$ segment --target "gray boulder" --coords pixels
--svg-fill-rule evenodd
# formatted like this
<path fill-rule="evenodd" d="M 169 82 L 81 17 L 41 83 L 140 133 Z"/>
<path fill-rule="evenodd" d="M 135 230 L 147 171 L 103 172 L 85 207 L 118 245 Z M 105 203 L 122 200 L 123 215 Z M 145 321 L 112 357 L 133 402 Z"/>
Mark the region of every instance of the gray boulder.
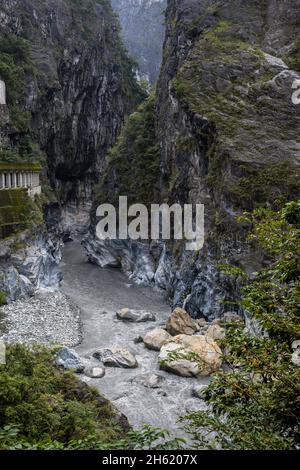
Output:
<path fill-rule="evenodd" d="M 152 321 L 156 321 L 156 317 L 155 316 L 152 312 L 148 312 L 143 310 L 139 311 L 137 310 L 133 310 L 126 308 L 118 311 L 117 312 L 117 318 L 120 320 L 128 322 L 133 322 L 138 323 Z"/>
<path fill-rule="evenodd" d="M 139 367 L 137 361 L 134 355 L 130 351 L 125 348 L 121 347 L 115 347 L 111 348 L 108 348 L 97 351 L 92 356 L 100 361 L 107 367 L 125 368 L 126 369 Z"/>
<path fill-rule="evenodd" d="M 66 347 L 65 347 L 61 349 L 60 350 L 57 355 L 56 362 L 57 365 L 69 370 L 73 370 L 78 373 L 82 373 L 84 371 L 85 367 L 79 355 L 73 350 Z"/>

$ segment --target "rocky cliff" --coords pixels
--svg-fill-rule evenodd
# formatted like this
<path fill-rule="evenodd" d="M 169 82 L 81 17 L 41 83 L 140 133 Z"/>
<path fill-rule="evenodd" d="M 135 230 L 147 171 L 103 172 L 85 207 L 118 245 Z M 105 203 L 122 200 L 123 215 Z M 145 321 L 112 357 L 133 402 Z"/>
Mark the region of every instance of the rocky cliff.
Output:
<path fill-rule="evenodd" d="M 120 131 L 125 115 L 133 109 L 140 96 L 140 91 L 136 84 L 132 69 L 132 65 L 121 44 L 118 33 L 118 24 L 111 9 L 110 2 L 89 0 L 82 2 L 75 0 L 45 1 L 25 0 L 27 1 L 3 0 L 0 7 L 1 19 L 0 33 L 2 41 L 21 39 L 28 49 L 32 66 L 24 68 L 24 80 L 25 88 L 22 98 L 10 104 L 18 105 L 29 114 L 29 126 L 42 151 L 46 154 L 50 183 L 56 190 L 61 205 L 73 205 L 83 201 L 89 201 L 92 189 L 104 165 L 107 150 L 113 145 Z M 10 83 L 6 85 L 10 96 Z"/>
<path fill-rule="evenodd" d="M 219 266 L 228 263 L 252 273 L 267 260 L 254 243 L 247 241 L 248 226 L 236 219 L 245 210 L 251 210 L 260 205 L 279 206 L 284 200 L 299 197 L 300 131 L 300 107 L 292 103 L 293 83 L 300 78 L 299 45 L 300 1 L 257 1 L 169 0 L 166 15 L 166 32 L 163 63 L 157 87 L 155 118 L 156 141 L 160 149 L 160 200 L 172 203 L 205 203 L 206 239 L 202 252 L 186 252 L 182 243 L 150 245 L 133 242 L 120 245 L 114 242 L 104 246 L 92 237 L 85 242 L 91 259 L 101 264 L 118 263 L 137 280 L 150 282 L 167 290 L 174 305 L 183 305 L 194 316 L 216 317 L 229 308 L 223 302 L 239 296 L 237 279 L 222 272 Z M 120 166 L 117 161 L 117 170 L 111 165 L 110 189 L 116 174 L 120 175 Z M 129 186 L 136 192 L 138 182 L 132 180 Z M 124 128 L 123 139 L 128 141 L 130 134 Z M 145 166 L 145 178 L 149 178 L 149 167 Z M 129 152 L 133 164 L 135 155 Z"/>
<path fill-rule="evenodd" d="M 126 47 L 131 55 L 138 62 L 138 73 L 141 79 L 146 80 L 153 84 L 156 82 L 159 74 L 162 57 L 162 49 L 164 37 L 164 12 L 167 4 L 166 0 L 112 0 L 112 6 L 119 15 L 122 28 L 122 33 Z"/>
<path fill-rule="evenodd" d="M 9 303 L 18 299 L 23 299 L 33 296 L 38 289 L 56 290 L 61 280 L 61 274 L 59 268 L 59 263 L 61 259 L 61 245 L 58 238 L 46 232 L 41 232 L 37 235 L 33 235 L 28 232 L 23 232 L 17 239 L 13 238 L 0 243 L 0 290 L 5 296 L 5 301 Z"/>
<path fill-rule="evenodd" d="M 75 0 L 0 0 L 0 78 L 6 83 L 7 105 L 0 105 L 0 162 L 42 161 L 43 170 L 43 194 L 38 206 L 43 207 L 48 229 L 54 233 L 85 229 L 88 223 L 92 192 L 105 165 L 107 151 L 115 142 L 126 117 L 143 97 L 143 93 L 137 84 L 132 63 L 122 45 L 119 35 L 119 24 L 108 0 L 87 0 L 83 2 Z M 6 293 L 9 300 L 15 299 L 26 291 L 30 293 L 48 277 L 52 278 L 59 259 L 59 242 L 56 236 L 49 235 L 42 220 L 35 226 L 30 214 L 31 227 L 30 236 L 21 235 L 21 254 L 15 246 L 20 244 L 19 238 L 1 246 L 0 269 L 2 274 L 0 288 Z M 17 277 L 16 286 L 11 285 Z M 49 255 L 46 261 L 44 250 Z M 48 286 L 53 281 L 45 281 Z"/>

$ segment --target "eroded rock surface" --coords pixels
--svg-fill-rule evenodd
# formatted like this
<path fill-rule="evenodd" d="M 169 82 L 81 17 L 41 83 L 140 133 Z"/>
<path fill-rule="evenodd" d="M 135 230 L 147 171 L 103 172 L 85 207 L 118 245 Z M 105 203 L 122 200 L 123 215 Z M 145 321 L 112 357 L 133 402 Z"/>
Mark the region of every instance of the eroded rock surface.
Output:
<path fill-rule="evenodd" d="M 183 377 L 191 377 L 208 376 L 219 370 L 222 364 L 222 353 L 218 345 L 208 337 L 204 336 L 194 336 L 180 335 L 173 338 L 171 342 L 162 346 L 159 356 L 160 367 Z"/>

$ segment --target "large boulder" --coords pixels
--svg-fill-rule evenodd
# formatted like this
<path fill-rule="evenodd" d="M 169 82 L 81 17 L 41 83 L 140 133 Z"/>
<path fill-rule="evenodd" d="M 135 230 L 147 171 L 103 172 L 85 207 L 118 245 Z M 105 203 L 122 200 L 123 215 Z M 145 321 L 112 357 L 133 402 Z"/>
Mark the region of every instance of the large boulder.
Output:
<path fill-rule="evenodd" d="M 138 323 L 152 321 L 156 321 L 156 317 L 155 316 L 152 312 L 148 312 L 143 310 L 140 311 L 136 310 L 132 310 L 128 308 L 126 308 L 119 310 L 116 314 L 118 319 L 123 321 L 130 322 L 134 322 Z"/>
<path fill-rule="evenodd" d="M 194 377 L 198 376 L 199 372 L 199 367 L 197 363 L 188 357 L 189 351 L 185 350 L 183 346 L 179 344 L 174 342 L 170 342 L 163 346 L 160 351 L 159 358 L 160 368 L 167 371 L 183 377 Z M 177 357 L 177 355 L 181 355 Z"/>
<path fill-rule="evenodd" d="M 160 367 L 168 371 L 184 377 L 200 377 L 208 376 L 219 370 L 222 364 L 222 352 L 216 342 L 204 336 L 196 336 L 180 335 L 173 338 L 171 342 L 162 346 L 159 356 Z"/>
<path fill-rule="evenodd" d="M 106 366 L 109 367 L 124 368 L 126 369 L 139 367 L 137 361 L 135 357 L 128 349 L 121 347 L 114 347 L 112 348 L 108 348 L 104 349 L 94 352 L 93 356 L 100 361 Z"/>
<path fill-rule="evenodd" d="M 187 335 L 192 335 L 198 331 L 199 331 L 199 327 L 197 324 L 189 315 L 184 309 L 180 308 L 176 308 L 171 315 L 167 323 L 166 330 L 173 336 L 182 334 Z"/>
<path fill-rule="evenodd" d="M 78 373 L 82 373 L 84 371 L 85 367 L 79 355 L 73 350 L 66 347 L 59 349 L 56 359 L 56 364 L 67 369 L 73 370 Z"/>
<path fill-rule="evenodd" d="M 151 350 L 160 351 L 161 347 L 166 343 L 171 341 L 172 339 L 171 335 L 165 330 L 157 328 L 149 332 L 145 335 L 143 340 L 146 347 Z"/>

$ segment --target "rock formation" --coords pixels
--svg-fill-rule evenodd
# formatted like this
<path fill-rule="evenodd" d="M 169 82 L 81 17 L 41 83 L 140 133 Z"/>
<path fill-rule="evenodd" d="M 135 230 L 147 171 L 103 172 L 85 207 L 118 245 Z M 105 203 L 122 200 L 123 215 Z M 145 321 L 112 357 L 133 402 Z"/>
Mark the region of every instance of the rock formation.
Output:
<path fill-rule="evenodd" d="M 122 160 L 113 159 L 107 170 L 103 193 L 110 199 L 115 197 L 123 182 L 128 189 L 128 196 L 147 197 L 141 192 L 140 181 L 160 181 L 160 190 L 148 191 L 152 198 L 159 196 L 159 202 L 201 203 L 205 204 L 205 246 L 200 252 L 187 252 L 183 243 L 161 243 L 148 245 L 142 242 L 100 243 L 94 237 L 93 221 L 90 235 L 85 242 L 89 257 L 94 262 L 104 265 L 114 259 L 135 281 L 151 284 L 166 290 L 174 306 L 184 307 L 193 317 L 217 318 L 229 309 L 224 302 L 239 297 L 239 284 L 236 278 L 223 272 L 220 266 L 230 264 L 243 269 L 250 275 L 266 262 L 264 255 L 254 243 L 247 240 L 248 225 L 237 220 L 242 212 L 266 204 L 276 207 L 277 201 L 296 199 L 299 195 L 299 174 L 300 152 L 299 144 L 300 108 L 292 102 L 293 83 L 300 78 L 298 28 L 300 7 L 299 0 L 284 3 L 234 0 L 227 1 L 169 0 L 166 12 L 166 36 L 164 46 L 164 57 L 156 92 L 156 105 L 152 113 L 156 132 L 147 139 L 142 124 L 142 115 L 149 121 L 149 105 L 140 111 L 139 126 L 131 120 L 125 127 L 117 150 L 122 153 Z M 155 144 L 159 147 L 158 165 L 144 165 L 142 157 L 136 149 L 137 143 L 144 148 L 144 156 L 150 149 L 153 160 Z M 130 168 L 139 168 L 139 174 L 134 170 L 131 176 L 121 162 L 130 161 Z M 240 312 L 239 307 L 231 306 L 232 311 Z M 132 139 L 133 128 L 138 137 Z"/>
<path fill-rule="evenodd" d="M 208 376 L 219 370 L 222 364 L 222 353 L 218 345 L 212 340 L 205 336 L 196 336 L 178 335 L 172 339 L 172 341 L 162 346 L 159 356 L 159 359 L 161 368 L 183 377 L 203 377 Z"/>
<path fill-rule="evenodd" d="M 17 1 L 13 0 L 5 0 L 0 7 L 1 21 L 0 31 L 1 35 L 0 52 L 7 49 L 7 43 L 20 47 L 18 41 L 22 41 L 22 51 L 26 47 L 27 60 L 32 66 L 24 65 L 23 73 L 24 89 L 16 102 L 12 89 L 13 84 L 8 85 L 8 105 L 12 114 L 26 112 L 30 129 L 41 149 L 46 154 L 49 180 L 56 192 L 61 205 L 70 207 L 70 212 L 77 206 L 90 202 L 92 187 L 98 180 L 100 171 L 104 168 L 107 150 L 114 144 L 123 123 L 125 115 L 132 111 L 141 97 L 141 93 L 135 81 L 131 63 L 122 46 L 118 33 L 118 26 L 109 3 L 90 0 L 83 2 L 76 2 L 72 0 L 39 2 L 34 0 Z"/>
<path fill-rule="evenodd" d="M 0 78 L 6 85 L 6 106 L 2 95 L 0 109 L 0 162 L 41 162 L 43 167 L 42 174 L 43 195 L 33 211 L 39 220 L 34 220 L 32 207 L 26 218 L 26 224 L 18 226 L 20 233 L 25 227 L 31 230 L 30 236 L 21 235 L 22 239 L 0 247 L 0 290 L 4 291 L 8 301 L 33 293 L 38 285 L 49 284 L 48 278 L 53 284 L 59 256 L 59 237 L 65 233 L 87 231 L 92 191 L 106 163 L 107 150 L 114 144 L 123 124 L 125 116 L 133 110 L 144 95 L 135 79 L 132 62 L 123 48 L 118 32 L 118 24 L 109 2 L 90 0 L 79 2 L 69 0 L 40 2 L 36 0 L 4 0 L 0 6 Z M 0 200 L 0 227 L 7 212 Z M 21 244 L 25 248 L 22 253 L 14 247 Z M 49 249 L 48 256 L 44 251 Z"/>
<path fill-rule="evenodd" d="M 124 42 L 130 54 L 138 62 L 138 75 L 142 80 L 146 80 L 153 84 L 155 83 L 158 77 L 162 58 L 162 49 L 164 37 L 164 12 L 167 3 L 166 0 L 112 0 L 112 6 L 119 14 Z"/>

